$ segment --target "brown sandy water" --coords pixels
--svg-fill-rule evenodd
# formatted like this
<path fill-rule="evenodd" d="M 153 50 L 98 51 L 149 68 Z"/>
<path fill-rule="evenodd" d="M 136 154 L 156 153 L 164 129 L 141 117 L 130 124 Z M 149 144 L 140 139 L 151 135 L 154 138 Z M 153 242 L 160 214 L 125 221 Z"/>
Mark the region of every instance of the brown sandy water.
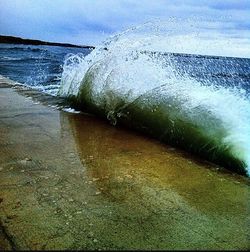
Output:
<path fill-rule="evenodd" d="M 5 79 L 1 79 L 0 90 L 0 215 L 1 225 L 0 248 L 33 249 L 245 249 L 249 248 L 249 180 L 245 178 L 193 157 L 188 154 L 131 131 L 113 127 L 107 123 L 91 115 L 69 113 L 37 103 L 36 98 L 24 97 L 24 91 L 16 90 L 7 85 Z"/>

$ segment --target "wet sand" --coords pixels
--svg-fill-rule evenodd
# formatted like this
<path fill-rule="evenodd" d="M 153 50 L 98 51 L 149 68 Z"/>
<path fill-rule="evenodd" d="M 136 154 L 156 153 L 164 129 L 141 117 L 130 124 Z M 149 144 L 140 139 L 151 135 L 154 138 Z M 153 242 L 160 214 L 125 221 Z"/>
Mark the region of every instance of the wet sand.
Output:
<path fill-rule="evenodd" d="M 125 129 L 116 128 L 93 116 L 82 114 L 74 114 L 50 107 L 42 103 L 52 104 L 38 95 L 29 95 L 20 89 L 11 87 L 6 79 L 0 77 L 0 249 L 30 249 L 34 250 L 61 249 L 213 249 L 249 249 L 249 179 L 233 173 L 154 140 Z"/>

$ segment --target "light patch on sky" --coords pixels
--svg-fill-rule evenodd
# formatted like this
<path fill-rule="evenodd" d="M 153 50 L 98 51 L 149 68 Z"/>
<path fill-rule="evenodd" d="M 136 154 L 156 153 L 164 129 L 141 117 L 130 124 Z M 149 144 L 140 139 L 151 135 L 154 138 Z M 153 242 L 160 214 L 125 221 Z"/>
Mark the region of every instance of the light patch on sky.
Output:
<path fill-rule="evenodd" d="M 167 20 L 172 17 L 178 18 L 178 25 L 182 25 L 189 19 L 197 19 L 197 33 L 202 34 L 197 41 L 194 37 L 187 39 L 187 35 L 185 31 L 178 30 L 178 33 L 173 31 L 169 36 L 170 44 L 178 44 L 171 41 L 177 38 L 179 45 L 178 51 L 194 53 L 247 57 L 250 58 L 250 1 L 246 0 L 157 0 L 142 0 L 138 1 L 134 0 L 111 0 L 107 1 L 101 0 L 10 0 L 0 0 L 0 34 L 5 35 L 10 35 L 56 42 L 65 42 L 79 44 L 97 45 L 113 34 L 118 33 L 133 26 L 144 23 L 151 20 Z M 174 47 L 169 46 L 169 51 L 174 50 Z M 202 22 L 198 21 L 201 17 Z"/>

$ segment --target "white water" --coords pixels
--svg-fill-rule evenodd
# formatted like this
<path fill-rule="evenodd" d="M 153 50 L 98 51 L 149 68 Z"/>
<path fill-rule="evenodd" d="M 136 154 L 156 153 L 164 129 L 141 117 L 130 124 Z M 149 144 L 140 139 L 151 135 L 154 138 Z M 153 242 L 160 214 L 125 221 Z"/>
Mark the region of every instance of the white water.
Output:
<path fill-rule="evenodd" d="M 245 92 L 239 88 L 228 88 L 211 85 L 204 85 L 210 82 L 209 78 L 204 84 L 185 74 L 180 74 L 169 57 L 158 54 L 151 55 L 143 52 L 146 51 L 155 51 L 160 48 L 164 52 L 169 52 L 169 47 L 180 40 L 174 41 L 172 35 L 171 39 L 166 35 L 170 34 L 169 29 L 164 37 L 163 27 L 158 24 L 155 26 L 150 23 L 140 27 L 133 28 L 125 32 L 112 37 L 85 57 L 80 54 L 76 55 L 69 55 L 65 62 L 63 70 L 61 87 L 58 93 L 62 96 L 77 95 L 82 81 L 87 71 L 91 68 L 96 68 L 95 75 L 93 79 L 92 96 L 97 105 L 101 105 L 103 96 L 108 101 L 110 111 L 114 110 L 116 106 L 114 96 L 125 98 L 127 103 L 133 102 L 136 98 L 157 87 L 162 86 L 162 92 L 167 97 L 173 97 L 181 102 L 184 110 L 191 114 L 195 108 L 199 106 L 206 109 L 213 117 L 218 119 L 223 122 L 223 127 L 230 133 L 223 139 L 223 143 L 233 146 L 233 155 L 244 161 L 248 167 L 248 174 L 250 174 L 250 102 Z M 189 38 L 196 39 L 196 44 L 199 45 L 197 53 L 199 53 L 203 40 L 199 37 L 194 35 L 194 31 L 183 35 L 183 39 Z M 108 49 L 104 51 L 104 46 Z M 173 34 L 180 37 L 180 35 Z"/>

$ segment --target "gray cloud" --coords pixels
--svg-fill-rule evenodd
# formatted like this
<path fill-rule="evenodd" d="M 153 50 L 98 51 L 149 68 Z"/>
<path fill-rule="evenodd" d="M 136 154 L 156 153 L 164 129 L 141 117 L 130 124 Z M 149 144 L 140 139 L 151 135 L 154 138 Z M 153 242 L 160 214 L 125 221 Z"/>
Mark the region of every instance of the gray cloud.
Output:
<path fill-rule="evenodd" d="M 107 1 L 101 0 L 29 0 L 0 0 L 0 33 L 2 34 L 19 36 L 53 41 L 68 42 L 79 44 L 95 44 L 99 43 L 106 37 L 114 33 L 119 32 L 132 26 L 146 22 L 150 20 L 159 19 L 165 20 L 171 17 L 181 18 L 185 21 L 188 18 L 194 17 L 202 19 L 202 22 L 197 21 L 197 25 L 200 25 L 200 29 L 211 33 L 216 31 L 227 37 L 241 38 L 250 40 L 249 32 L 250 28 L 250 1 L 244 0 L 226 0 L 222 1 L 216 0 L 154 0 L 142 0 L 138 1 L 134 0 L 111 0 Z M 216 27 L 212 26 L 214 22 L 218 25 Z"/>

